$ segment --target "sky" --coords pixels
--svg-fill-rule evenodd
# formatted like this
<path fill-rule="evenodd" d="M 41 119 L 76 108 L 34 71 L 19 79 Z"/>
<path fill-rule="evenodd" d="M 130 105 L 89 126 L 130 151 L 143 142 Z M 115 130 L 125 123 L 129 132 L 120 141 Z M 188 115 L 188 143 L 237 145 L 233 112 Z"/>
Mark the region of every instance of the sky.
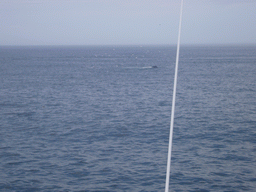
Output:
<path fill-rule="evenodd" d="M 181 0 L 0 0 L 0 45 L 155 45 L 170 44 L 172 45 L 177 44 L 180 7 Z M 184 0 L 183 15 L 181 37 L 181 44 L 256 44 L 256 0 Z"/>

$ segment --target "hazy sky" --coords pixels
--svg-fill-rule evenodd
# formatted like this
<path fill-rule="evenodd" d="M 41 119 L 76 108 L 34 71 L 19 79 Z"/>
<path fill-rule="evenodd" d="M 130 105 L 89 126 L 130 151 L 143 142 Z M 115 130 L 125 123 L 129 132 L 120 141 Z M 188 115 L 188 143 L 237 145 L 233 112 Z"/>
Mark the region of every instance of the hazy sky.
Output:
<path fill-rule="evenodd" d="M 79 45 L 134 44 L 177 44 L 177 39 L 180 5 L 180 0 L 0 0 L 0 45 Z M 181 44 L 244 44 L 251 43 L 256 44 L 256 0 L 184 0 L 183 21 L 182 25 Z"/>

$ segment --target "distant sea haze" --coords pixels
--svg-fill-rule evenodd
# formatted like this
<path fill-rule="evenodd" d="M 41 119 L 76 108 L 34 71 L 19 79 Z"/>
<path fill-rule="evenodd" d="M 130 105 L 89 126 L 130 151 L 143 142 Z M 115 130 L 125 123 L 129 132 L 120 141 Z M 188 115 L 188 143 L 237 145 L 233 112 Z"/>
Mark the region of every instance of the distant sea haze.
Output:
<path fill-rule="evenodd" d="M 0 191 L 10 192 L 17 191 L 130 191 L 164 191 L 167 157 L 176 47 L 168 46 L 130 46 L 56 47 L 21 47 L 0 47 Z M 254 191 L 256 187 L 256 82 L 256 46 L 181 46 L 177 90 L 170 186 L 171 191 Z"/>

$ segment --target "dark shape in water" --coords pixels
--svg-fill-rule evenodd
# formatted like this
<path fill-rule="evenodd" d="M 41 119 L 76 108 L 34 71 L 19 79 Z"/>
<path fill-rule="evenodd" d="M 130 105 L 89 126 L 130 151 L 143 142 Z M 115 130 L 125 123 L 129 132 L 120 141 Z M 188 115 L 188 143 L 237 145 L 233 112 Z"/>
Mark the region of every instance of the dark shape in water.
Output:
<path fill-rule="evenodd" d="M 156 66 L 152 66 L 152 68 L 159 68 Z"/>

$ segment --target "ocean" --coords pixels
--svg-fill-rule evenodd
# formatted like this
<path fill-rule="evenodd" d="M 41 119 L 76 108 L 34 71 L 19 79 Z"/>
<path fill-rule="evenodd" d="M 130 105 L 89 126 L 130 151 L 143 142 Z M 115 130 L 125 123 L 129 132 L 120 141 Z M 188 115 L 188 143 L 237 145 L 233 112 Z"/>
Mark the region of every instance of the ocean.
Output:
<path fill-rule="evenodd" d="M 172 46 L 1 46 L 0 50 L 0 191 L 9 192 L 45 192 L 49 191 L 100 192 L 130 191 L 135 192 L 164 191 L 167 159 L 176 48 Z M 170 183 L 170 190 L 175 192 L 186 191 L 198 191 L 202 192 L 213 191 L 254 191 L 256 187 L 256 46 L 181 46 L 176 103 Z"/>

